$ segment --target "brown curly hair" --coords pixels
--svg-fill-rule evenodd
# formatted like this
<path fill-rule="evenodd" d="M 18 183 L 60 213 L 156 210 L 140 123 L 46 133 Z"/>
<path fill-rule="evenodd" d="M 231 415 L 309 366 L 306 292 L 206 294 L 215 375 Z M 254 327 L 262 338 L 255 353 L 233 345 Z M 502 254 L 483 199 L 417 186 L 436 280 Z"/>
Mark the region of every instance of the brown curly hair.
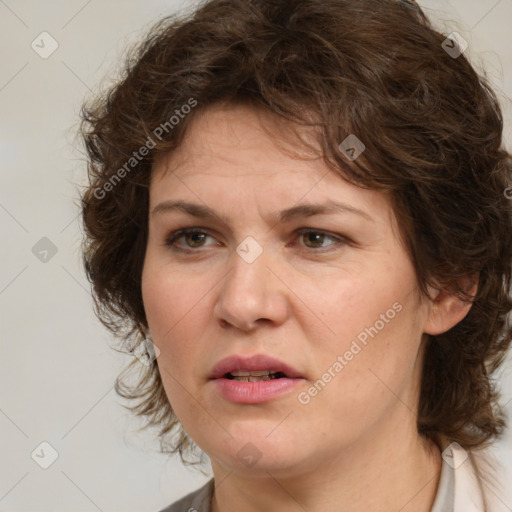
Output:
<path fill-rule="evenodd" d="M 141 292 L 141 276 L 147 239 L 150 174 L 154 157 L 178 148 L 193 117 L 218 102 L 244 102 L 289 121 L 289 125 L 315 127 L 324 161 L 353 184 L 389 193 L 417 276 L 420 291 L 428 296 L 427 286 L 446 289 L 473 303 L 466 317 L 446 333 L 429 337 L 425 352 L 417 426 L 420 434 L 435 440 L 441 435 L 469 449 L 483 446 L 503 432 L 505 423 L 493 374 L 503 360 L 512 336 L 507 316 L 512 307 L 510 292 L 512 252 L 512 202 L 503 194 L 510 181 L 512 163 L 502 144 L 503 119 L 498 101 L 485 76 L 476 72 L 463 53 L 456 58 L 445 51 L 445 36 L 435 30 L 414 0 L 210 0 L 186 16 L 170 16 L 156 24 L 127 60 L 123 75 L 115 85 L 83 107 L 81 132 L 88 154 L 89 184 L 81 195 L 84 231 L 83 256 L 87 276 L 92 284 L 96 314 L 130 352 L 149 334 Z M 195 446 L 182 429 L 165 394 L 156 362 L 146 367 L 135 359 L 115 383 L 118 394 L 132 401 L 129 408 L 159 429 L 162 450 L 185 454 Z M 363 155 L 350 162 L 338 147 L 352 133 L 366 145 Z M 461 278 L 479 273 L 478 291 L 472 300 L 460 287 Z M 135 367 L 138 381 L 129 383 L 125 379 Z"/>

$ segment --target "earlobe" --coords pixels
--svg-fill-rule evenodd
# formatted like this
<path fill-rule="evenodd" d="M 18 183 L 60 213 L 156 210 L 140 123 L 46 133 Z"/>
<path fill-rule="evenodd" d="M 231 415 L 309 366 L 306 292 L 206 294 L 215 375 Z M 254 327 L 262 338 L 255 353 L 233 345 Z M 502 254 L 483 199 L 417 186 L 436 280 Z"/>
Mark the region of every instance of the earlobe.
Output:
<path fill-rule="evenodd" d="M 441 289 L 436 291 L 432 295 L 432 299 L 429 304 L 429 313 L 424 328 L 425 334 L 436 335 L 441 334 L 449 330 L 465 318 L 472 306 L 471 302 L 462 300 L 454 294 Z M 476 274 L 461 280 L 463 289 L 474 299 L 477 293 L 479 276 Z"/>

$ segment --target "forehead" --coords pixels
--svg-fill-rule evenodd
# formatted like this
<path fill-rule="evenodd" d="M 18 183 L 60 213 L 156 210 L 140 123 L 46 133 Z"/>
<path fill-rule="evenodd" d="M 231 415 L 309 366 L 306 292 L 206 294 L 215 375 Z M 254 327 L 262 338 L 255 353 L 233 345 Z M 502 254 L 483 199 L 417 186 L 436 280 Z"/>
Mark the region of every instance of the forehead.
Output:
<path fill-rule="evenodd" d="M 300 128 L 274 114 L 244 104 L 218 104 L 195 112 L 181 145 L 171 153 L 159 155 L 153 168 L 155 175 L 180 168 L 180 173 L 198 171 L 211 174 L 218 174 L 217 165 L 226 169 L 236 168 L 236 175 L 247 174 L 260 167 L 262 171 L 269 171 L 267 164 L 271 160 L 277 168 L 293 172 L 294 168 L 309 161 L 322 160 L 313 130 L 304 127 Z M 300 169 L 295 170 L 300 174 Z"/>
<path fill-rule="evenodd" d="M 152 208 L 161 201 L 172 199 L 187 199 L 222 207 L 249 207 L 251 201 L 255 201 L 258 207 L 276 211 L 300 203 L 323 202 L 327 200 L 339 200 L 373 212 L 379 216 L 389 218 L 390 210 L 389 198 L 380 192 L 360 188 L 346 181 L 324 161 L 312 130 L 292 127 L 286 120 L 280 120 L 274 115 L 243 105 L 223 105 L 197 112 L 191 122 L 181 146 L 171 153 L 159 155 L 153 166 L 150 194 Z"/>

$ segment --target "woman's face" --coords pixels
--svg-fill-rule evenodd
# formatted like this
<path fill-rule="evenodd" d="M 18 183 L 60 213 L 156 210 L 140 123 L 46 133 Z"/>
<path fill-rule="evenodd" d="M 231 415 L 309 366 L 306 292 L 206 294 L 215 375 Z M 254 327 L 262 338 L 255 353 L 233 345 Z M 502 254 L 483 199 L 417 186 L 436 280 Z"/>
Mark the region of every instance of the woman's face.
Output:
<path fill-rule="evenodd" d="M 246 107 L 234 106 L 207 110 L 195 119 L 178 151 L 155 162 L 150 190 L 149 235 L 142 279 L 143 300 L 152 338 L 160 351 L 157 361 L 167 396 L 182 426 L 215 463 L 236 471 L 273 470 L 273 475 L 307 471 L 357 447 L 362 448 L 380 440 L 394 439 L 405 431 L 415 432 L 424 327 L 430 309 L 419 298 L 414 269 L 399 238 L 396 220 L 387 197 L 381 193 L 352 186 L 335 174 L 320 158 L 300 159 L 282 151 L 261 127 L 258 114 Z M 192 227 L 200 232 L 172 237 L 174 232 Z M 269 380 L 264 370 L 283 373 Z"/>

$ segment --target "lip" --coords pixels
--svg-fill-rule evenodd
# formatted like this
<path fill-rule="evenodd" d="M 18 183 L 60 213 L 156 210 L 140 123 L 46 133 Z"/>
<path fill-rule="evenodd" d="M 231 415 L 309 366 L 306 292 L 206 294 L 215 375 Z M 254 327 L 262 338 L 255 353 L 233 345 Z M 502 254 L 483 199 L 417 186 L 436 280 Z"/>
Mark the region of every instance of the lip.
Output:
<path fill-rule="evenodd" d="M 250 357 L 232 356 L 222 360 L 213 367 L 210 378 L 219 394 L 227 401 L 245 404 L 256 404 L 271 401 L 289 392 L 305 380 L 299 371 L 283 362 L 269 356 L 259 354 Z M 245 382 L 228 379 L 223 376 L 234 371 L 260 371 L 267 370 L 274 372 L 283 372 L 287 377 L 264 381 L 252 382 Z"/>
<path fill-rule="evenodd" d="M 228 373 L 235 371 L 257 371 L 268 370 L 272 372 L 282 372 L 289 378 L 303 378 L 299 371 L 283 362 L 269 356 L 262 354 L 258 354 L 249 357 L 245 357 L 237 355 L 226 358 L 222 360 L 214 366 L 210 375 L 209 379 L 217 379 L 222 378 Z"/>

